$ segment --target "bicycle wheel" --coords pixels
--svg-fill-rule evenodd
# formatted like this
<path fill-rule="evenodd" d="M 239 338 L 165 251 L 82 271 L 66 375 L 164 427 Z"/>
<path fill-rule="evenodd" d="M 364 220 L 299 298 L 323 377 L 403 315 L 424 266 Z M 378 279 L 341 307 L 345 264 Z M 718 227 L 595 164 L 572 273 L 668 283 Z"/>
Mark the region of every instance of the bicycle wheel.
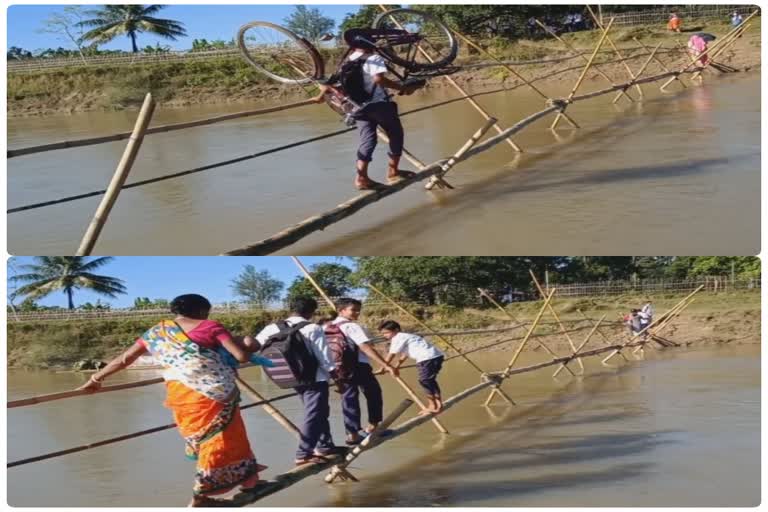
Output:
<path fill-rule="evenodd" d="M 322 78 L 324 71 L 324 64 L 321 56 L 311 43 L 289 30 L 272 23 L 255 21 L 242 26 L 239 30 L 237 36 L 237 44 L 244 58 L 261 73 L 279 82 L 288 84 L 301 85 L 309 84 L 314 80 Z"/>
<path fill-rule="evenodd" d="M 458 44 L 451 30 L 443 23 L 432 15 L 412 9 L 400 8 L 380 14 L 374 20 L 373 27 L 377 29 L 387 29 L 404 30 L 411 34 L 416 34 L 420 35 L 420 40 L 414 43 L 396 43 L 389 42 L 380 47 L 380 51 L 394 63 L 412 71 L 435 69 L 446 66 L 456 58 L 458 51 Z M 432 58 L 427 58 L 421 50 L 428 54 Z"/>

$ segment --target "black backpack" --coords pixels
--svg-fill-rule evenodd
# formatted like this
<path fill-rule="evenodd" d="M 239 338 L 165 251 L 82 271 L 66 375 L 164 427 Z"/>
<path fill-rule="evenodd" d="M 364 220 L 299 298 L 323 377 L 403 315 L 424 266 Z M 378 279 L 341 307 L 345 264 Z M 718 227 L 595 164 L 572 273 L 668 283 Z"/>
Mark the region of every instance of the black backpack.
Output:
<path fill-rule="evenodd" d="M 373 96 L 373 89 L 370 94 L 365 88 L 363 66 L 368 58 L 362 56 L 354 60 L 348 60 L 343 63 L 335 78 L 342 88 L 344 92 L 351 100 L 359 105 L 363 104 L 371 100 Z"/>
<path fill-rule="evenodd" d="M 273 367 L 263 367 L 263 369 L 273 382 L 280 388 L 292 388 L 315 383 L 317 369 L 319 365 L 309 346 L 309 342 L 300 330 L 311 322 L 306 321 L 298 323 L 292 326 L 284 321 L 277 324 L 280 331 L 270 336 L 262 346 L 260 352 L 263 357 L 270 359 L 273 363 Z"/>

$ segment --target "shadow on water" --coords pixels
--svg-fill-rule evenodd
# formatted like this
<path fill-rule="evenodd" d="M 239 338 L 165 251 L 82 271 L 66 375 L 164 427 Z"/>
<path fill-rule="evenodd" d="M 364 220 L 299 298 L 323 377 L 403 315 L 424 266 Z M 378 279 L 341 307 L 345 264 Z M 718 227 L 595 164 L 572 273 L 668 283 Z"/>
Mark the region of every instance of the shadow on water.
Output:
<path fill-rule="evenodd" d="M 396 470 L 377 475 L 374 482 L 339 486 L 331 506 L 453 506 L 487 502 L 496 506 L 502 503 L 512 505 L 517 497 L 544 491 L 566 490 L 573 487 L 596 486 L 642 478 L 654 470 L 655 462 L 637 459 L 618 461 L 613 459 L 647 454 L 661 446 L 675 443 L 667 437 L 676 434 L 674 430 L 652 430 L 606 433 L 607 424 L 636 424 L 653 413 L 642 407 L 611 406 L 610 412 L 586 408 L 592 397 L 615 384 L 617 380 L 607 376 L 602 378 L 590 378 L 570 383 L 546 400 L 530 405 L 524 404 L 499 416 L 498 422 L 483 430 L 451 435 L 440 450 L 398 466 Z"/>

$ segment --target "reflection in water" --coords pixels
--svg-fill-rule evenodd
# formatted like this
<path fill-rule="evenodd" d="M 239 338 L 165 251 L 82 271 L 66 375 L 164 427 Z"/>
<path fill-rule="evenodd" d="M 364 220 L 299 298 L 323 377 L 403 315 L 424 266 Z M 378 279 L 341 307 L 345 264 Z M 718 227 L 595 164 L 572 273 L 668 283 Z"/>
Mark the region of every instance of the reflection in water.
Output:
<path fill-rule="evenodd" d="M 612 105 L 604 98 L 575 104 L 568 109 L 583 129 L 550 132 L 546 118 L 513 138 L 526 151 L 520 156 L 504 143 L 459 165 L 449 176 L 457 191 L 428 193 L 416 185 L 290 248 L 291 253 L 377 254 L 463 254 L 468 247 L 480 254 L 662 254 L 753 254 L 758 252 L 759 200 L 759 77 L 750 75 L 717 80 L 676 94 L 660 95 L 655 87 L 647 86 L 645 101 Z M 114 254 L 215 254 L 251 243 L 351 197 L 356 135 L 351 133 L 265 157 L 123 192 L 100 240 L 98 251 Z M 337 130 L 343 126 L 327 108 L 317 106 L 147 137 L 128 182 L 177 172 Z M 106 187 L 124 144 L 112 143 L 11 159 L 7 176 L 10 207 Z M 58 254 L 74 250 L 99 199 L 94 198 L 8 216 L 9 248 L 15 254 Z M 407 145 L 427 163 L 454 153 L 482 121 L 470 105 L 460 102 L 403 118 Z M 9 146 L 14 147 L 129 129 L 134 113 L 109 112 L 15 120 L 9 127 Z M 506 125 L 541 108 L 541 99 L 524 90 L 481 97 L 480 102 Z M 159 111 L 155 123 L 177 122 L 250 107 L 246 104 Z M 399 99 L 403 110 L 451 96 L 451 92 L 440 90 L 424 96 Z M 371 168 L 372 176 L 383 176 L 386 147 L 382 144 Z M 546 91 L 554 96 L 563 95 L 565 85 L 549 85 Z M 500 225 L 512 236 L 497 236 Z M 698 172 L 680 172 L 681 163 Z M 652 173 L 637 173 L 635 169 L 653 169 Z M 407 227 L 415 236 L 401 235 Z"/>
<path fill-rule="evenodd" d="M 550 370 L 517 375 L 506 387 L 519 406 L 483 408 L 484 392 L 447 411 L 442 419 L 451 433 L 440 437 L 429 423 L 359 458 L 351 469 L 362 481 L 328 486 L 317 476 L 259 502 L 260 506 L 753 506 L 760 498 L 760 374 L 759 345 L 704 350 L 653 352 L 654 359 L 633 363 L 617 370 L 604 368 L 594 358 L 585 362 L 588 378 L 551 380 Z M 182 456 L 182 441 L 176 432 L 168 432 L 13 469 L 8 472 L 9 503 L 16 506 L 180 506 L 188 496 L 193 468 Z M 163 389 L 159 386 L 9 410 L 8 447 L 9 461 L 169 422 L 169 413 L 162 409 Z M 267 477 L 291 468 L 295 440 L 262 411 L 251 410 L 244 416 L 257 457 L 269 465 Z M 10 399 L 73 387 L 79 377 L 68 374 L 10 372 L 9 395 Z M 459 360 L 447 362 L 441 383 L 447 396 L 476 383 L 478 375 Z M 472 359 L 490 372 L 504 365 L 510 353 L 478 353 Z M 247 370 L 245 378 L 267 396 L 280 393 L 256 371 Z M 339 401 L 333 396 L 331 424 L 337 440 L 343 435 Z M 387 379 L 382 381 L 387 402 L 392 404 L 403 398 L 400 388 Z M 299 404 L 291 399 L 280 403 L 280 409 L 295 422 L 301 419 Z M 521 366 L 542 360 L 539 354 L 524 354 Z M 405 379 L 415 385 L 413 372 L 405 372 Z M 128 374 L 127 380 L 144 377 Z"/>

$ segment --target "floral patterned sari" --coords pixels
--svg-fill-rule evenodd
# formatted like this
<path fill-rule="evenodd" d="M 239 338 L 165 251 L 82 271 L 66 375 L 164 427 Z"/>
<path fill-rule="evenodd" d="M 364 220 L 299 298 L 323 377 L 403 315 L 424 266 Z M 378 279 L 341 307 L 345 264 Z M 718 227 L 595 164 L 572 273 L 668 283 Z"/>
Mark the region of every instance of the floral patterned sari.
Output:
<path fill-rule="evenodd" d="M 180 326 L 171 320 L 161 322 L 146 332 L 139 341 L 163 367 L 167 390 L 165 406 L 172 410 L 175 421 L 181 434 L 185 440 L 187 457 L 198 462 L 193 491 L 195 495 L 209 495 L 225 493 L 237 486 L 251 487 L 259 480 L 258 472 L 265 467 L 258 464 L 251 450 L 238 404 L 240 400 L 239 391 L 236 385 L 236 370 L 226 363 L 221 353 L 201 346 L 191 340 Z"/>

